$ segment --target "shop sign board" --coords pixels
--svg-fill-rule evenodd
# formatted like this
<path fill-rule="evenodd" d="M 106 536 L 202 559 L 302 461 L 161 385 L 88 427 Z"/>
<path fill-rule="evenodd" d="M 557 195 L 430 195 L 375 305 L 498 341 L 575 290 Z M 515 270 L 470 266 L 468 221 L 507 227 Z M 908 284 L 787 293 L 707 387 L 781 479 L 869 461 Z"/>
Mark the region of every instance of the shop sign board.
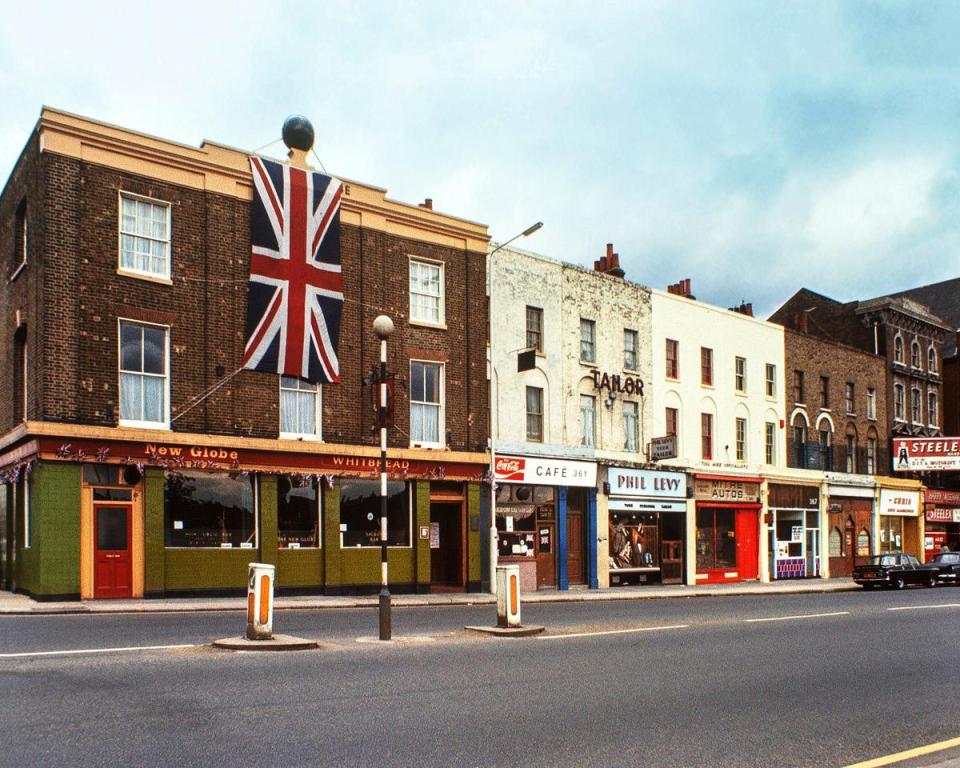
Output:
<path fill-rule="evenodd" d="M 649 444 L 649 456 L 651 461 L 657 461 L 667 459 L 676 458 L 678 453 L 677 448 L 677 437 L 674 435 L 652 438 Z"/>
<path fill-rule="evenodd" d="M 918 491 L 910 491 L 886 489 L 881 489 L 879 514 L 893 516 L 918 516 L 918 512 L 920 500 L 920 495 Z"/>
<path fill-rule="evenodd" d="M 925 502 L 928 504 L 938 504 L 944 506 L 951 506 L 960 507 L 960 491 L 954 491 L 935 489 L 927 489 L 925 492 Z"/>
<path fill-rule="evenodd" d="M 759 483 L 728 479 L 719 479 L 697 478 L 694 485 L 695 499 L 701 502 L 736 502 L 759 503 L 760 499 L 760 487 Z"/>
<path fill-rule="evenodd" d="M 960 471 L 960 437 L 939 437 L 937 438 L 894 438 L 893 457 L 893 470 L 900 472 L 926 470 L 949 471 Z"/>
<path fill-rule="evenodd" d="M 780 484 L 771 484 L 769 485 L 768 506 L 772 508 L 791 509 L 803 509 L 814 510 L 819 509 L 820 501 L 820 495 L 819 488 L 815 486 L 807 486 Z"/>
<path fill-rule="evenodd" d="M 608 479 L 610 490 L 610 495 L 621 496 L 657 498 L 686 498 L 686 477 L 685 473 L 632 469 L 626 468 L 610 467 L 608 471 Z"/>
<path fill-rule="evenodd" d="M 497 455 L 495 465 L 495 480 L 499 482 L 533 485 L 591 487 L 596 487 L 596 463 L 544 458 L 505 456 Z"/>
<path fill-rule="evenodd" d="M 927 509 L 925 513 L 925 519 L 930 522 L 960 523 L 960 508 L 953 509 L 938 507 L 937 508 Z"/>

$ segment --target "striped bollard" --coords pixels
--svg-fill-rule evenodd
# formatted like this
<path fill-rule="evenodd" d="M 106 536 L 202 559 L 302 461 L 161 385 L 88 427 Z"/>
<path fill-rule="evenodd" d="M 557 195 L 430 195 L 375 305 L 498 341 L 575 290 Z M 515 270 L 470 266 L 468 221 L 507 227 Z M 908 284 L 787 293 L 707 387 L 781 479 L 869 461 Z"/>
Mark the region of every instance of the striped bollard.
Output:
<path fill-rule="evenodd" d="M 272 640 L 273 597 L 275 576 L 275 566 L 261 563 L 248 563 L 248 606 L 246 636 L 249 640 Z"/>
<path fill-rule="evenodd" d="M 519 565 L 498 565 L 496 569 L 498 627 L 507 628 L 521 627 L 520 594 L 520 570 Z"/>

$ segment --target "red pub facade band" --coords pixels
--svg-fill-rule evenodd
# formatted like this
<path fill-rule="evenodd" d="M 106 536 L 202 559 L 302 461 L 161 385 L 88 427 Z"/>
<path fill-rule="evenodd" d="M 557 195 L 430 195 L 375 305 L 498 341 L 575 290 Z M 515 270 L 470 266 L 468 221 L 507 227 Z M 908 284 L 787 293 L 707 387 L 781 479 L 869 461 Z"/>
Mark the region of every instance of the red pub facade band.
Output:
<path fill-rule="evenodd" d="M 800 400 L 774 432 L 792 461 L 777 465 L 661 466 L 648 450 L 654 434 L 613 457 L 585 446 L 548 456 L 535 445 L 491 446 L 488 377 L 487 227 L 419 205 L 398 204 L 377 187 L 313 173 L 296 147 L 282 164 L 209 143 L 196 149 L 52 109 L 44 109 L 0 197 L 0 247 L 7 273 L 0 289 L 0 369 L 7 371 L 0 408 L 0 586 L 43 599 L 95 599 L 241 593 L 250 560 L 274 563 L 280 593 L 373 593 L 380 582 L 380 451 L 374 381 L 379 350 L 372 319 L 386 313 L 398 328 L 387 344 L 390 374 L 387 461 L 388 557 L 392 592 L 478 591 L 489 588 L 491 562 L 520 564 L 522 589 L 616 588 L 622 585 L 687 585 L 848 575 L 855 563 L 882 551 L 906 551 L 923 558 L 960 544 L 960 444 L 942 429 L 958 399 L 943 374 L 957 359 L 943 354 L 950 330 L 931 307 L 864 303 L 862 328 L 869 344 L 900 324 L 888 347 L 855 353 L 890 360 L 868 384 L 873 399 L 890 407 L 860 425 L 811 436 L 796 425 L 813 423 Z M 609 410 L 618 397 L 659 403 L 657 387 L 631 370 L 600 374 L 595 367 L 572 383 L 605 393 Z M 778 387 L 794 381 L 785 350 Z M 836 381 L 860 382 L 837 362 Z M 657 444 L 660 455 L 672 456 L 668 439 Z M 528 399 L 528 418 L 543 406 Z M 818 343 L 800 328 L 801 343 Z"/>

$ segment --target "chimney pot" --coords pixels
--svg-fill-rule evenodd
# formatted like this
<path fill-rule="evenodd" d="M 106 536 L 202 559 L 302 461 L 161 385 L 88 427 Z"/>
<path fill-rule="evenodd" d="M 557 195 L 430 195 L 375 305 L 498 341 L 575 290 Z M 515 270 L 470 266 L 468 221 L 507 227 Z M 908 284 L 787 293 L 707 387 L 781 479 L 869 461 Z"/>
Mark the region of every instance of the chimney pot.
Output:
<path fill-rule="evenodd" d="M 433 202 L 432 198 L 426 198 L 420 206 L 429 210 L 433 210 Z"/>
<path fill-rule="evenodd" d="M 607 257 L 609 257 L 613 255 L 613 244 L 611 243 L 607 243 L 606 246 L 606 253 Z"/>

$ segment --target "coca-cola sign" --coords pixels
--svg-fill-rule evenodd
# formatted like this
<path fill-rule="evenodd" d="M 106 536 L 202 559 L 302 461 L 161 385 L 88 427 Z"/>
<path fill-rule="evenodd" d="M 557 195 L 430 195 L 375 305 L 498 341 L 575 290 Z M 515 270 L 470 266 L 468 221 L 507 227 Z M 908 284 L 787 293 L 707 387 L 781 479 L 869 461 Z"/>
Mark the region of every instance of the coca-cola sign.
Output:
<path fill-rule="evenodd" d="M 532 457 L 497 456 L 494 465 L 496 482 L 517 483 L 536 485 L 590 487 L 596 487 L 596 464 L 586 462 L 556 459 Z"/>

